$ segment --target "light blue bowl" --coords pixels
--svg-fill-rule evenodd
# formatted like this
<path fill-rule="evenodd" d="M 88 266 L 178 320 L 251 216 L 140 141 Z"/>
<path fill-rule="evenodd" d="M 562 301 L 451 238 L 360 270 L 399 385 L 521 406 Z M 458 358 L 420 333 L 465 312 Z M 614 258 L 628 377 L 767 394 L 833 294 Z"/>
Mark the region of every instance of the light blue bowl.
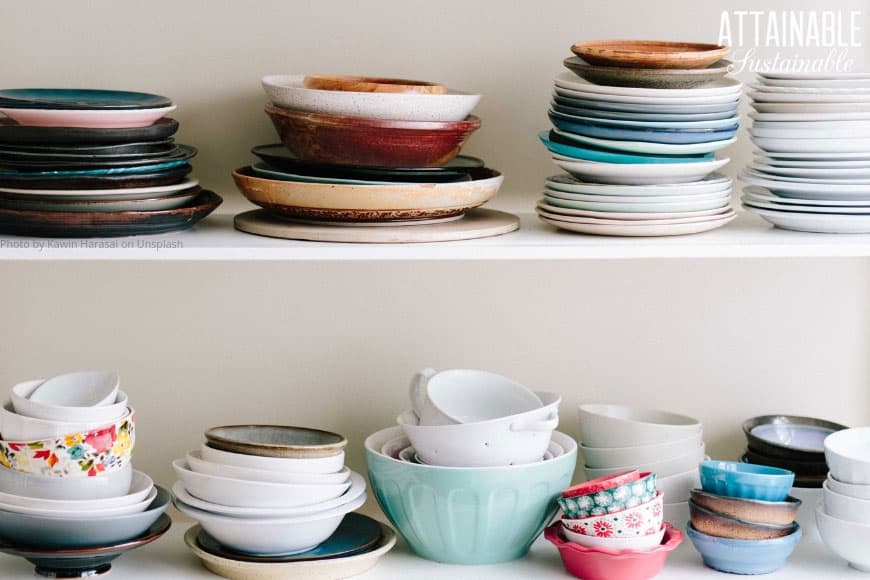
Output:
<path fill-rule="evenodd" d="M 709 567 L 724 572 L 738 574 L 764 574 L 771 573 L 782 567 L 799 542 L 802 532 L 799 525 L 794 533 L 784 537 L 767 540 L 741 540 L 716 537 L 699 532 L 689 523 L 686 528 L 689 537 L 696 550 L 700 553 L 704 562 Z"/>
<path fill-rule="evenodd" d="M 577 458 L 577 444 L 572 438 L 555 431 L 552 439 L 564 447 L 565 453 L 557 458 L 532 464 L 503 467 L 453 468 L 408 463 L 385 456 L 380 451 L 384 443 L 403 436 L 401 427 L 392 427 L 372 434 L 365 442 L 367 467 L 372 488 L 383 511 L 417 555 L 434 561 L 457 564 L 490 564 L 513 560 L 524 556 L 532 543 L 553 518 L 558 508 L 556 499 L 571 482 Z"/>
<path fill-rule="evenodd" d="M 793 484 L 795 475 L 792 471 L 773 467 L 729 461 L 706 460 L 700 463 L 699 468 L 700 479 L 703 490 L 712 493 L 732 497 L 770 501 L 783 501 L 787 498 Z"/>

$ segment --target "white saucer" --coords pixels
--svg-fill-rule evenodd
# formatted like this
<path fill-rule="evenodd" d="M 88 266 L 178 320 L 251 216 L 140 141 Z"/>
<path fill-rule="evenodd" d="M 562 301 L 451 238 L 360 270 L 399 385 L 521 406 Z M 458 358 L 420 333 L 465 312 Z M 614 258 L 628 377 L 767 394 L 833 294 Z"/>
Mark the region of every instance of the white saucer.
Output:
<path fill-rule="evenodd" d="M 641 213 L 606 212 L 573 209 L 549 205 L 542 199 L 537 203 L 537 208 L 546 212 L 563 216 L 584 217 L 603 219 L 609 219 L 622 221 L 629 220 L 676 219 L 713 216 L 721 216 L 726 214 L 731 211 L 730 207 L 726 207 L 710 210 L 683 212 Z"/>
<path fill-rule="evenodd" d="M 767 102 L 768 103 L 870 103 L 870 93 L 860 94 L 851 93 L 841 94 L 832 94 L 812 93 L 808 94 L 800 93 L 796 94 L 784 93 L 777 93 L 757 91 L 751 91 L 747 95 L 757 103 Z"/>
<path fill-rule="evenodd" d="M 632 220 L 624 219 L 606 219 L 586 217 L 580 217 L 563 215 L 558 213 L 548 212 L 539 205 L 536 210 L 539 216 L 552 220 L 573 223 L 589 224 L 612 225 L 666 225 L 705 222 L 721 218 L 728 217 L 735 213 L 730 207 L 726 213 L 718 214 L 714 217 L 708 216 L 676 218 L 662 219 L 636 219 Z"/>
<path fill-rule="evenodd" d="M 632 204 L 679 203 L 690 202 L 719 201 L 729 198 L 731 194 L 730 189 L 708 193 L 696 194 L 670 195 L 636 196 L 619 196 L 591 194 L 583 194 L 553 190 L 546 188 L 543 194 L 548 197 L 572 201 L 602 202 Z"/>
<path fill-rule="evenodd" d="M 548 189 L 570 193 L 604 195 L 637 196 L 699 194 L 721 192 L 731 189 L 732 179 L 720 173 L 712 173 L 700 181 L 672 184 L 632 185 L 604 184 L 585 182 L 577 179 L 569 174 L 554 175 L 547 178 L 546 185 Z"/>
<path fill-rule="evenodd" d="M 594 92 L 577 90 L 561 87 L 557 85 L 555 91 L 560 95 L 569 97 L 595 101 L 629 104 L 664 105 L 690 105 L 727 104 L 736 106 L 739 100 L 739 93 L 692 97 L 654 97 L 610 95 Z"/>
<path fill-rule="evenodd" d="M 863 155 L 870 154 L 870 138 L 858 138 L 854 139 L 838 138 L 774 138 L 753 136 L 751 141 L 766 152 L 811 153 L 859 153 Z"/>
<path fill-rule="evenodd" d="M 815 213 L 802 213 L 751 208 L 747 206 L 747 210 L 757 214 L 774 225 L 780 228 L 804 232 L 825 233 L 870 233 L 870 215 L 821 214 Z"/>
<path fill-rule="evenodd" d="M 870 209 L 870 200 L 831 200 L 805 199 L 797 197 L 785 197 L 776 195 L 771 193 L 766 189 L 754 186 L 748 186 L 743 189 L 743 197 L 761 202 L 774 203 L 784 205 L 798 205 L 820 207 L 838 207 L 842 208 L 855 207 L 864 207 Z"/>
<path fill-rule="evenodd" d="M 699 162 L 664 164 L 621 164 L 601 163 L 578 160 L 554 154 L 553 160 L 556 164 L 576 177 L 585 181 L 630 185 L 663 184 L 684 183 L 698 181 L 727 164 L 731 160 L 727 158 Z"/>
<path fill-rule="evenodd" d="M 829 185 L 841 186 L 842 185 L 858 185 L 865 186 L 870 185 L 870 178 L 851 178 L 829 179 L 802 177 L 797 177 L 778 175 L 772 175 L 758 171 L 751 165 L 744 169 L 744 175 L 762 179 L 769 179 L 781 182 L 792 183 L 796 183 L 815 184 L 822 187 Z"/>
<path fill-rule="evenodd" d="M 787 212 L 822 214 L 861 215 L 870 216 L 870 205 L 863 207 L 828 207 L 792 204 L 791 205 L 762 201 L 758 198 L 754 196 L 745 195 L 740 199 L 745 208 L 751 207 L 757 209 L 764 209 Z"/>
<path fill-rule="evenodd" d="M 786 182 L 778 180 L 761 178 L 750 175 L 742 175 L 741 180 L 747 184 L 759 186 L 769 190 L 779 196 L 800 199 L 838 200 L 862 201 L 870 200 L 870 185 L 846 185 Z"/>
<path fill-rule="evenodd" d="M 626 202 L 618 203 L 610 202 L 578 201 L 552 197 L 545 194 L 544 199 L 547 204 L 552 206 L 591 211 L 625 213 L 666 213 L 699 211 L 720 209 L 729 205 L 731 197 L 729 192 L 729 195 L 698 201 L 675 202 L 663 203 L 638 203 Z"/>
<path fill-rule="evenodd" d="M 870 166 L 860 167 L 842 167 L 838 168 L 828 167 L 817 168 L 809 167 L 786 167 L 770 165 L 758 162 L 754 162 L 749 166 L 757 172 L 762 172 L 769 175 L 774 178 L 784 177 L 810 179 L 825 181 L 855 179 L 870 179 Z"/>
<path fill-rule="evenodd" d="M 830 113 L 815 113 L 811 114 L 801 113 L 761 113 L 753 111 L 749 113 L 749 117 L 760 122 L 804 122 L 837 121 L 870 121 L 870 112 L 852 112 Z"/>
<path fill-rule="evenodd" d="M 641 222 L 637 225 L 625 224 L 616 225 L 577 223 L 551 219 L 539 216 L 541 220 L 558 228 L 579 233 L 610 236 L 653 237 L 695 234 L 715 229 L 723 226 L 735 218 L 737 214 L 730 214 L 723 217 L 701 222 L 673 224 L 652 224 Z"/>

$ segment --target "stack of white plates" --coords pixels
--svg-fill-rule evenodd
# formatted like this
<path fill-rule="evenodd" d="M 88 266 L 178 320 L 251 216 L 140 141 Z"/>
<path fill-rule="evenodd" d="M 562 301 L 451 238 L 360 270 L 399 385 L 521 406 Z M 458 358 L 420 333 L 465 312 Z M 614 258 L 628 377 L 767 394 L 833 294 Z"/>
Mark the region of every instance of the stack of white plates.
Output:
<path fill-rule="evenodd" d="M 760 215 L 775 226 L 793 230 L 828 233 L 870 233 L 870 73 L 815 73 L 811 74 L 763 73 L 752 91 L 753 125 L 750 131 L 753 141 L 759 148 L 752 163 L 743 171 L 742 180 L 747 183 L 742 200 L 745 208 Z"/>

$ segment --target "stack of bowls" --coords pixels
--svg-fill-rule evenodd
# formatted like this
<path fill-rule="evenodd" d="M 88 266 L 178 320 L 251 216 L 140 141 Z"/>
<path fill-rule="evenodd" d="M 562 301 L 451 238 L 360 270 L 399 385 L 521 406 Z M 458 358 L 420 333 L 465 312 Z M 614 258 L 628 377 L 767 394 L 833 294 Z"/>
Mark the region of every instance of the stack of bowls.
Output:
<path fill-rule="evenodd" d="M 522 557 L 556 512 L 559 493 L 570 484 L 576 462 L 577 445 L 570 437 L 557 431 L 559 395 L 534 391 L 493 373 L 458 368 L 437 373 L 428 368 L 415 376 L 411 386 L 412 409 L 398 416 L 399 426 L 378 431 L 366 440 L 366 456 L 370 480 L 381 508 L 418 555 L 431 560 L 461 564 L 481 564 L 502 562 Z"/>
<path fill-rule="evenodd" d="M 828 470 L 824 452 L 824 440 L 828 435 L 847 428 L 846 426 L 826 420 L 808 417 L 784 415 L 767 415 L 750 418 L 743 423 L 743 431 L 747 439 L 747 448 L 741 460 L 747 463 L 772 466 L 790 470 L 795 473 L 795 487 L 808 488 L 821 488 Z"/>
<path fill-rule="evenodd" d="M 685 521 L 688 516 L 688 502 L 691 490 L 699 486 L 698 465 L 706 457 L 702 425 L 696 419 L 670 412 L 646 408 L 609 404 L 583 404 L 579 406 L 580 428 L 582 440 L 580 446 L 587 478 L 591 479 L 635 469 L 656 474 L 656 486 L 664 495 L 665 518 L 669 521 Z"/>
<path fill-rule="evenodd" d="M 111 372 L 89 370 L 15 384 L 0 411 L 0 550 L 24 557 L 36 564 L 38 574 L 66 577 L 89 575 L 108 571 L 113 560 L 126 551 L 155 540 L 168 530 L 171 521 L 164 513 L 170 501 L 169 492 L 155 485 L 148 475 L 132 469 L 131 459 L 135 441 L 134 412 L 128 405 L 127 395 L 119 389 L 119 376 Z"/>
<path fill-rule="evenodd" d="M 742 180 L 750 186 L 744 189 L 743 206 L 778 227 L 793 230 L 826 233 L 870 233 L 870 98 L 870 73 L 760 73 L 752 93 L 753 123 L 750 132 L 753 141 L 759 148 L 753 161 L 742 174 Z"/>
<path fill-rule="evenodd" d="M 742 84 L 726 76 L 730 63 L 718 60 L 727 54 L 728 47 L 714 45 L 639 41 L 599 41 L 576 43 L 571 50 L 577 55 L 563 62 L 570 71 L 557 76 L 549 116 L 554 128 L 539 135 L 556 165 L 569 173 L 548 178 L 544 195 L 537 207 L 538 216 L 545 222 L 565 230 L 590 234 L 625 236 L 655 236 L 688 234 L 710 230 L 726 224 L 736 216 L 730 208 L 731 179 L 715 172 L 730 160 L 714 158 L 714 152 L 733 143 L 738 126 L 737 110 Z"/>
<path fill-rule="evenodd" d="M 801 501 L 788 495 L 795 477 L 791 471 L 777 468 L 714 460 L 703 462 L 699 467 L 702 489 L 693 490 L 690 505 L 691 520 L 686 531 L 707 566 L 720 571 L 737 574 L 762 574 L 774 572 L 783 566 L 801 538 L 801 527 L 795 520 Z"/>
<path fill-rule="evenodd" d="M 359 514 L 348 515 L 364 504 L 366 484 L 363 477 L 344 466 L 346 439 L 337 433 L 301 427 L 257 425 L 212 427 L 205 432 L 206 443 L 172 463 L 179 480 L 173 486 L 176 508 L 200 522 L 187 533 L 186 542 L 208 569 L 229 578 L 245 578 L 255 574 L 278 574 L 305 571 L 311 566 L 328 567 L 323 573 L 341 575 L 338 571 L 370 568 L 394 541 L 391 533 L 376 522 Z"/>
<path fill-rule="evenodd" d="M 823 487 L 823 499 L 816 508 L 816 521 L 821 538 L 831 551 L 848 561 L 850 566 L 865 572 L 870 572 L 870 499 L 870 426 L 843 430 L 828 436 L 824 442 L 825 454 L 830 470 Z"/>
<path fill-rule="evenodd" d="M 0 112 L 8 117 L 0 119 L 0 232 L 32 236 L 86 237 L 153 234 L 188 228 L 212 211 L 223 201 L 216 194 L 200 188 L 197 181 L 186 177 L 191 171 L 189 160 L 197 153 L 195 148 L 175 143 L 172 136 L 178 129 L 178 122 L 165 116 L 176 108 L 168 98 L 152 94 L 123 91 L 33 88 L 0 90 Z"/>
<path fill-rule="evenodd" d="M 677 547 L 682 539 L 682 533 L 663 520 L 663 492 L 657 491 L 654 473 L 630 470 L 622 473 L 605 476 L 573 486 L 563 491 L 558 501 L 563 513 L 561 520 L 546 530 L 545 537 L 559 549 L 566 570 L 579 578 L 590 580 L 603 580 L 616 577 L 627 580 L 642 580 L 657 575 L 664 564 L 668 553 Z"/>
<path fill-rule="evenodd" d="M 271 101 L 265 110 L 284 144 L 256 146 L 253 151 L 262 161 L 235 171 L 233 175 L 240 192 L 272 215 L 306 224 L 390 226 L 439 223 L 459 219 L 468 211 L 485 203 L 496 194 L 502 182 L 501 173 L 485 167 L 480 159 L 457 155 L 469 136 L 480 126 L 480 118 L 469 115 L 481 96 L 455 91 L 429 82 L 363 77 L 325 77 L 314 75 L 270 75 L 261 80 Z"/>

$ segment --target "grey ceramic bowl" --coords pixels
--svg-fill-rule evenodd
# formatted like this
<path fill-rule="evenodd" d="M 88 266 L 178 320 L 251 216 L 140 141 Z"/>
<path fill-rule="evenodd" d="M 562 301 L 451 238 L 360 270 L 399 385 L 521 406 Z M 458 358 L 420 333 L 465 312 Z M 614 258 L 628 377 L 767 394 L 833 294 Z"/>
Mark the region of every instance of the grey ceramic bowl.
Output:
<path fill-rule="evenodd" d="M 585 80 L 598 85 L 652 88 L 682 89 L 699 87 L 717 80 L 723 77 L 728 73 L 732 63 L 726 60 L 721 60 L 706 68 L 694 69 L 665 69 L 633 68 L 592 65 L 576 56 L 567 58 L 563 62 L 564 66 Z"/>
<path fill-rule="evenodd" d="M 742 426 L 749 447 L 757 453 L 772 457 L 815 462 L 824 461 L 824 439 L 828 434 L 848 428 L 846 426 L 830 421 L 809 417 L 785 415 L 765 415 L 747 419 Z"/>
<path fill-rule="evenodd" d="M 205 438 L 210 446 L 224 451 L 258 456 L 308 458 L 325 457 L 335 455 L 343 451 L 347 444 L 347 440 L 339 434 L 318 429 L 290 426 L 264 425 L 234 425 L 209 428 L 205 433 Z"/>
<path fill-rule="evenodd" d="M 157 486 L 158 495 L 146 511 L 129 515 L 94 518 L 65 518 L 28 515 L 4 511 L 0 512 L 0 542 L 40 549 L 50 548 L 63 549 L 106 546 L 118 544 L 138 537 L 151 527 L 166 510 L 171 500 L 171 494 L 164 488 Z"/>

